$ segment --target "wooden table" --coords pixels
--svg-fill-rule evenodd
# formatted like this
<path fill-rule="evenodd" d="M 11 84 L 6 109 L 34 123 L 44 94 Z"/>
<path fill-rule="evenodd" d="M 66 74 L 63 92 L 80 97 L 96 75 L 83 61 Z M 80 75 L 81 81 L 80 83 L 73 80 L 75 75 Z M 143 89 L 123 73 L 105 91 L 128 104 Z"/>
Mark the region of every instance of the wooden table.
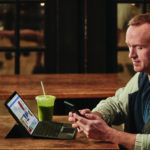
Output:
<path fill-rule="evenodd" d="M 30 99 L 35 98 L 36 95 L 39 95 L 43 94 L 42 91 L 40 81 L 43 81 L 46 93 L 47 94 L 55 95 L 58 98 L 100 98 L 112 96 L 114 95 L 116 90 L 121 87 L 125 85 L 120 78 L 118 74 L 41 74 L 39 75 L 33 74 L 31 75 L 0 75 L 0 99 L 5 99 L 9 97 L 15 90 L 24 98 Z"/>
<path fill-rule="evenodd" d="M 86 149 L 91 150 L 89 149 L 102 150 L 119 150 L 119 148 L 117 144 L 113 144 L 108 142 L 97 141 L 88 139 L 83 135 L 85 134 L 79 134 L 79 132 L 74 140 L 63 140 L 45 139 L 41 139 L 23 138 L 8 138 L 6 139 L 5 137 L 9 131 L 13 126 L 15 123 L 14 119 L 10 116 L 6 115 L 7 116 L 2 115 L 0 117 L 0 149 L 41 149 L 48 149 L 52 150 L 57 149 L 62 150 L 60 149 L 67 150 L 71 150 Z M 69 117 L 65 116 L 54 116 L 54 121 L 63 122 L 68 122 L 67 119 Z"/>

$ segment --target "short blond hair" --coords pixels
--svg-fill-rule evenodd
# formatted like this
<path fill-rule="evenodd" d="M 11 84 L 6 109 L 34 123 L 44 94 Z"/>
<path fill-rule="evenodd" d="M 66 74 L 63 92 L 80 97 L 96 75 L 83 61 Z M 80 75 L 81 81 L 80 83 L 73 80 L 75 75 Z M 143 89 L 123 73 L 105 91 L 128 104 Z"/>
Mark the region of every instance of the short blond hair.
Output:
<path fill-rule="evenodd" d="M 150 13 L 147 13 L 143 14 L 137 15 L 130 20 L 128 24 L 128 26 L 136 26 L 146 23 L 150 24 Z"/>

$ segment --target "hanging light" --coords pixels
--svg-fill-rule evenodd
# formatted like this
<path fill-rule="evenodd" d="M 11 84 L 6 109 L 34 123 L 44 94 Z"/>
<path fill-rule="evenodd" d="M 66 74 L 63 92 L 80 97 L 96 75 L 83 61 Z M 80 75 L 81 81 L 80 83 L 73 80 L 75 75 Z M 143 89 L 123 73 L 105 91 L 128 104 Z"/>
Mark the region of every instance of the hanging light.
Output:
<path fill-rule="evenodd" d="M 45 5 L 44 1 L 43 3 L 40 3 L 40 6 L 44 7 Z"/>

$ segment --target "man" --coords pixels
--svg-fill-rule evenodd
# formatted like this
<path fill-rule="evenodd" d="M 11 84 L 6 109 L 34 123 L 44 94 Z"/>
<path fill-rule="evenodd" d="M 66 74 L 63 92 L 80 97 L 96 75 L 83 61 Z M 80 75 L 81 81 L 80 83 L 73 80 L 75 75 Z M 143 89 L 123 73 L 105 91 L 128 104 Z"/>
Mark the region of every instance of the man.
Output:
<path fill-rule="evenodd" d="M 150 150 L 150 124 L 149 126 L 150 121 L 149 116 L 150 118 L 150 13 L 142 14 L 135 17 L 129 21 L 129 26 L 126 33 L 126 42 L 129 48 L 129 57 L 132 60 L 134 69 L 137 72 L 131 80 L 127 84 L 124 88 L 119 89 L 116 93 L 114 97 L 107 98 L 107 99 L 100 102 L 92 111 L 85 109 L 80 111 L 85 117 L 85 118 L 78 115 L 74 113 L 69 112 L 69 121 L 73 121 L 73 127 L 78 128 L 79 132 L 83 132 L 88 138 L 92 138 L 98 140 L 109 141 L 120 145 L 127 149 L 134 150 L 132 149 L 139 150 Z M 119 131 L 110 127 L 109 125 L 114 124 L 119 124 L 121 123 L 125 123 L 125 132 Z"/>

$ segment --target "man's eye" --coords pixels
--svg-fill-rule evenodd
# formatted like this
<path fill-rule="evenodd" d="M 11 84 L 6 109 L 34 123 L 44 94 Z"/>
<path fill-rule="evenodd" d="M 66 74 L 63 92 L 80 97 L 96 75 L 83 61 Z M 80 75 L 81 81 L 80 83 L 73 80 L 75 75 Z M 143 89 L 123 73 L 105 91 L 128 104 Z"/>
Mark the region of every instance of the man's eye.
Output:
<path fill-rule="evenodd" d="M 139 46 L 135 47 L 139 50 L 142 50 L 143 47 Z"/>

